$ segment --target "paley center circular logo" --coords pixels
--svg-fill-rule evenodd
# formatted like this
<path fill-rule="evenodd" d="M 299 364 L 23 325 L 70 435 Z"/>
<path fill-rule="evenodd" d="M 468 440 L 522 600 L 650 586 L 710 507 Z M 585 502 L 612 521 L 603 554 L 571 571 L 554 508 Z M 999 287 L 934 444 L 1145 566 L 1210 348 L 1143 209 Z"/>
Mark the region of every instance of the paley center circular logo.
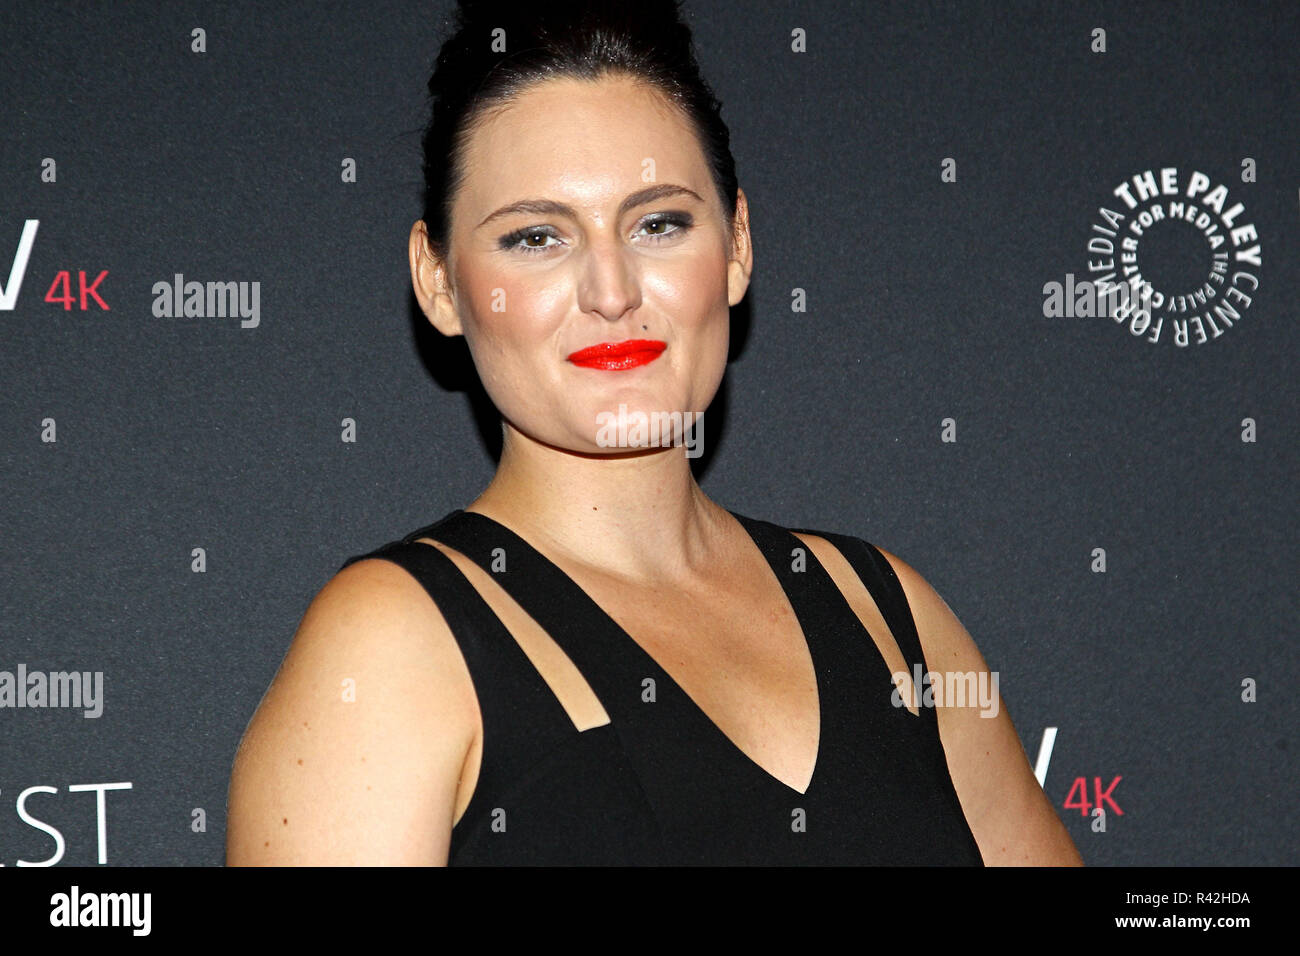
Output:
<path fill-rule="evenodd" d="M 1254 226 L 1246 217 L 1244 204 L 1229 194 L 1228 186 L 1214 183 L 1204 172 L 1169 167 L 1137 173 L 1111 191 L 1121 209 L 1100 207 L 1088 241 L 1088 275 L 1083 285 L 1094 285 L 1097 307 L 1091 314 L 1108 317 L 1149 343 L 1170 342 L 1179 347 L 1216 340 L 1244 318 L 1259 284 L 1261 246 Z M 1247 161 L 1242 181 L 1253 182 L 1254 161 Z"/>

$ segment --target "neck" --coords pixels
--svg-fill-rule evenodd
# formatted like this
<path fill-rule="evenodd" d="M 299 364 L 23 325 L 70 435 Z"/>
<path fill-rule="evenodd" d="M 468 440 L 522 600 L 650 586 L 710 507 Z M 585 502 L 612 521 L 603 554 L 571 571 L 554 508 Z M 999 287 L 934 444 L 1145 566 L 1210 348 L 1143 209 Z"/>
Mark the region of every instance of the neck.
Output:
<path fill-rule="evenodd" d="M 527 438 L 506 422 L 500 465 L 491 483 L 466 509 L 497 519 L 551 554 L 598 568 L 604 572 L 644 581 L 681 581 L 714 560 L 715 549 L 732 519 L 725 509 L 710 500 L 698 486 L 682 446 L 657 448 L 616 455 L 582 455 Z"/>

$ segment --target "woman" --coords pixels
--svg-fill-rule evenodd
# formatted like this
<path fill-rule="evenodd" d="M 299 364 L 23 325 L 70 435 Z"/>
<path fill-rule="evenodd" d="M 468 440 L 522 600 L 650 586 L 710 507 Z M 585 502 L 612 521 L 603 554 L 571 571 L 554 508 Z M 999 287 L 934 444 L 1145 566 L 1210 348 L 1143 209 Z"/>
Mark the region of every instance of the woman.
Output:
<path fill-rule="evenodd" d="M 425 139 L 426 211 L 410 232 L 410 267 L 418 304 L 441 334 L 465 336 L 479 376 L 502 417 L 503 449 L 495 478 L 468 507 L 347 563 L 314 599 L 236 757 L 228 813 L 229 864 L 676 863 L 1079 864 L 1079 856 L 1032 772 L 994 686 L 993 707 L 931 706 L 910 678 L 924 670 L 989 676 L 977 647 L 938 595 L 903 561 L 852 536 L 798 530 L 732 513 L 705 496 L 694 479 L 684 430 L 647 440 L 633 429 L 642 416 L 702 413 L 717 392 L 728 356 L 729 308 L 744 297 L 753 264 L 746 199 L 738 184 L 717 102 L 703 81 L 673 1 L 614 6 L 597 3 L 463 5 L 459 32 L 444 45 L 429 85 L 435 108 Z"/>

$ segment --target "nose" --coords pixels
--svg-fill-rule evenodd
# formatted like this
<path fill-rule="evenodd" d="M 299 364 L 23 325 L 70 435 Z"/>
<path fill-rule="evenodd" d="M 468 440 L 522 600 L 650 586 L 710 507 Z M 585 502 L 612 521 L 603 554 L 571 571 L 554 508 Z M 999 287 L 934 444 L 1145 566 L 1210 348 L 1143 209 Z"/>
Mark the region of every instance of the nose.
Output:
<path fill-rule="evenodd" d="M 641 304 L 640 282 L 632 254 L 618 237 L 598 236 L 589 243 L 581 255 L 578 295 L 579 307 L 585 312 L 596 314 L 610 321 L 616 321 Z"/>

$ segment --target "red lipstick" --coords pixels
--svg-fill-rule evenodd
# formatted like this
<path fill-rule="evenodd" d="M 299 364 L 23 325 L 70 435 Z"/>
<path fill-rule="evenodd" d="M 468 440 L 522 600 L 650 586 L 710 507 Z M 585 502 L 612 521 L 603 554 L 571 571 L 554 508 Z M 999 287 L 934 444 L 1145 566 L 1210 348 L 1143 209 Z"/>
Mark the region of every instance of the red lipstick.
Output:
<path fill-rule="evenodd" d="M 655 340 L 633 339 L 619 342 L 603 342 L 574 352 L 567 357 L 568 361 L 584 367 L 608 370 L 621 370 L 646 364 L 656 360 L 666 347 L 666 342 Z"/>

